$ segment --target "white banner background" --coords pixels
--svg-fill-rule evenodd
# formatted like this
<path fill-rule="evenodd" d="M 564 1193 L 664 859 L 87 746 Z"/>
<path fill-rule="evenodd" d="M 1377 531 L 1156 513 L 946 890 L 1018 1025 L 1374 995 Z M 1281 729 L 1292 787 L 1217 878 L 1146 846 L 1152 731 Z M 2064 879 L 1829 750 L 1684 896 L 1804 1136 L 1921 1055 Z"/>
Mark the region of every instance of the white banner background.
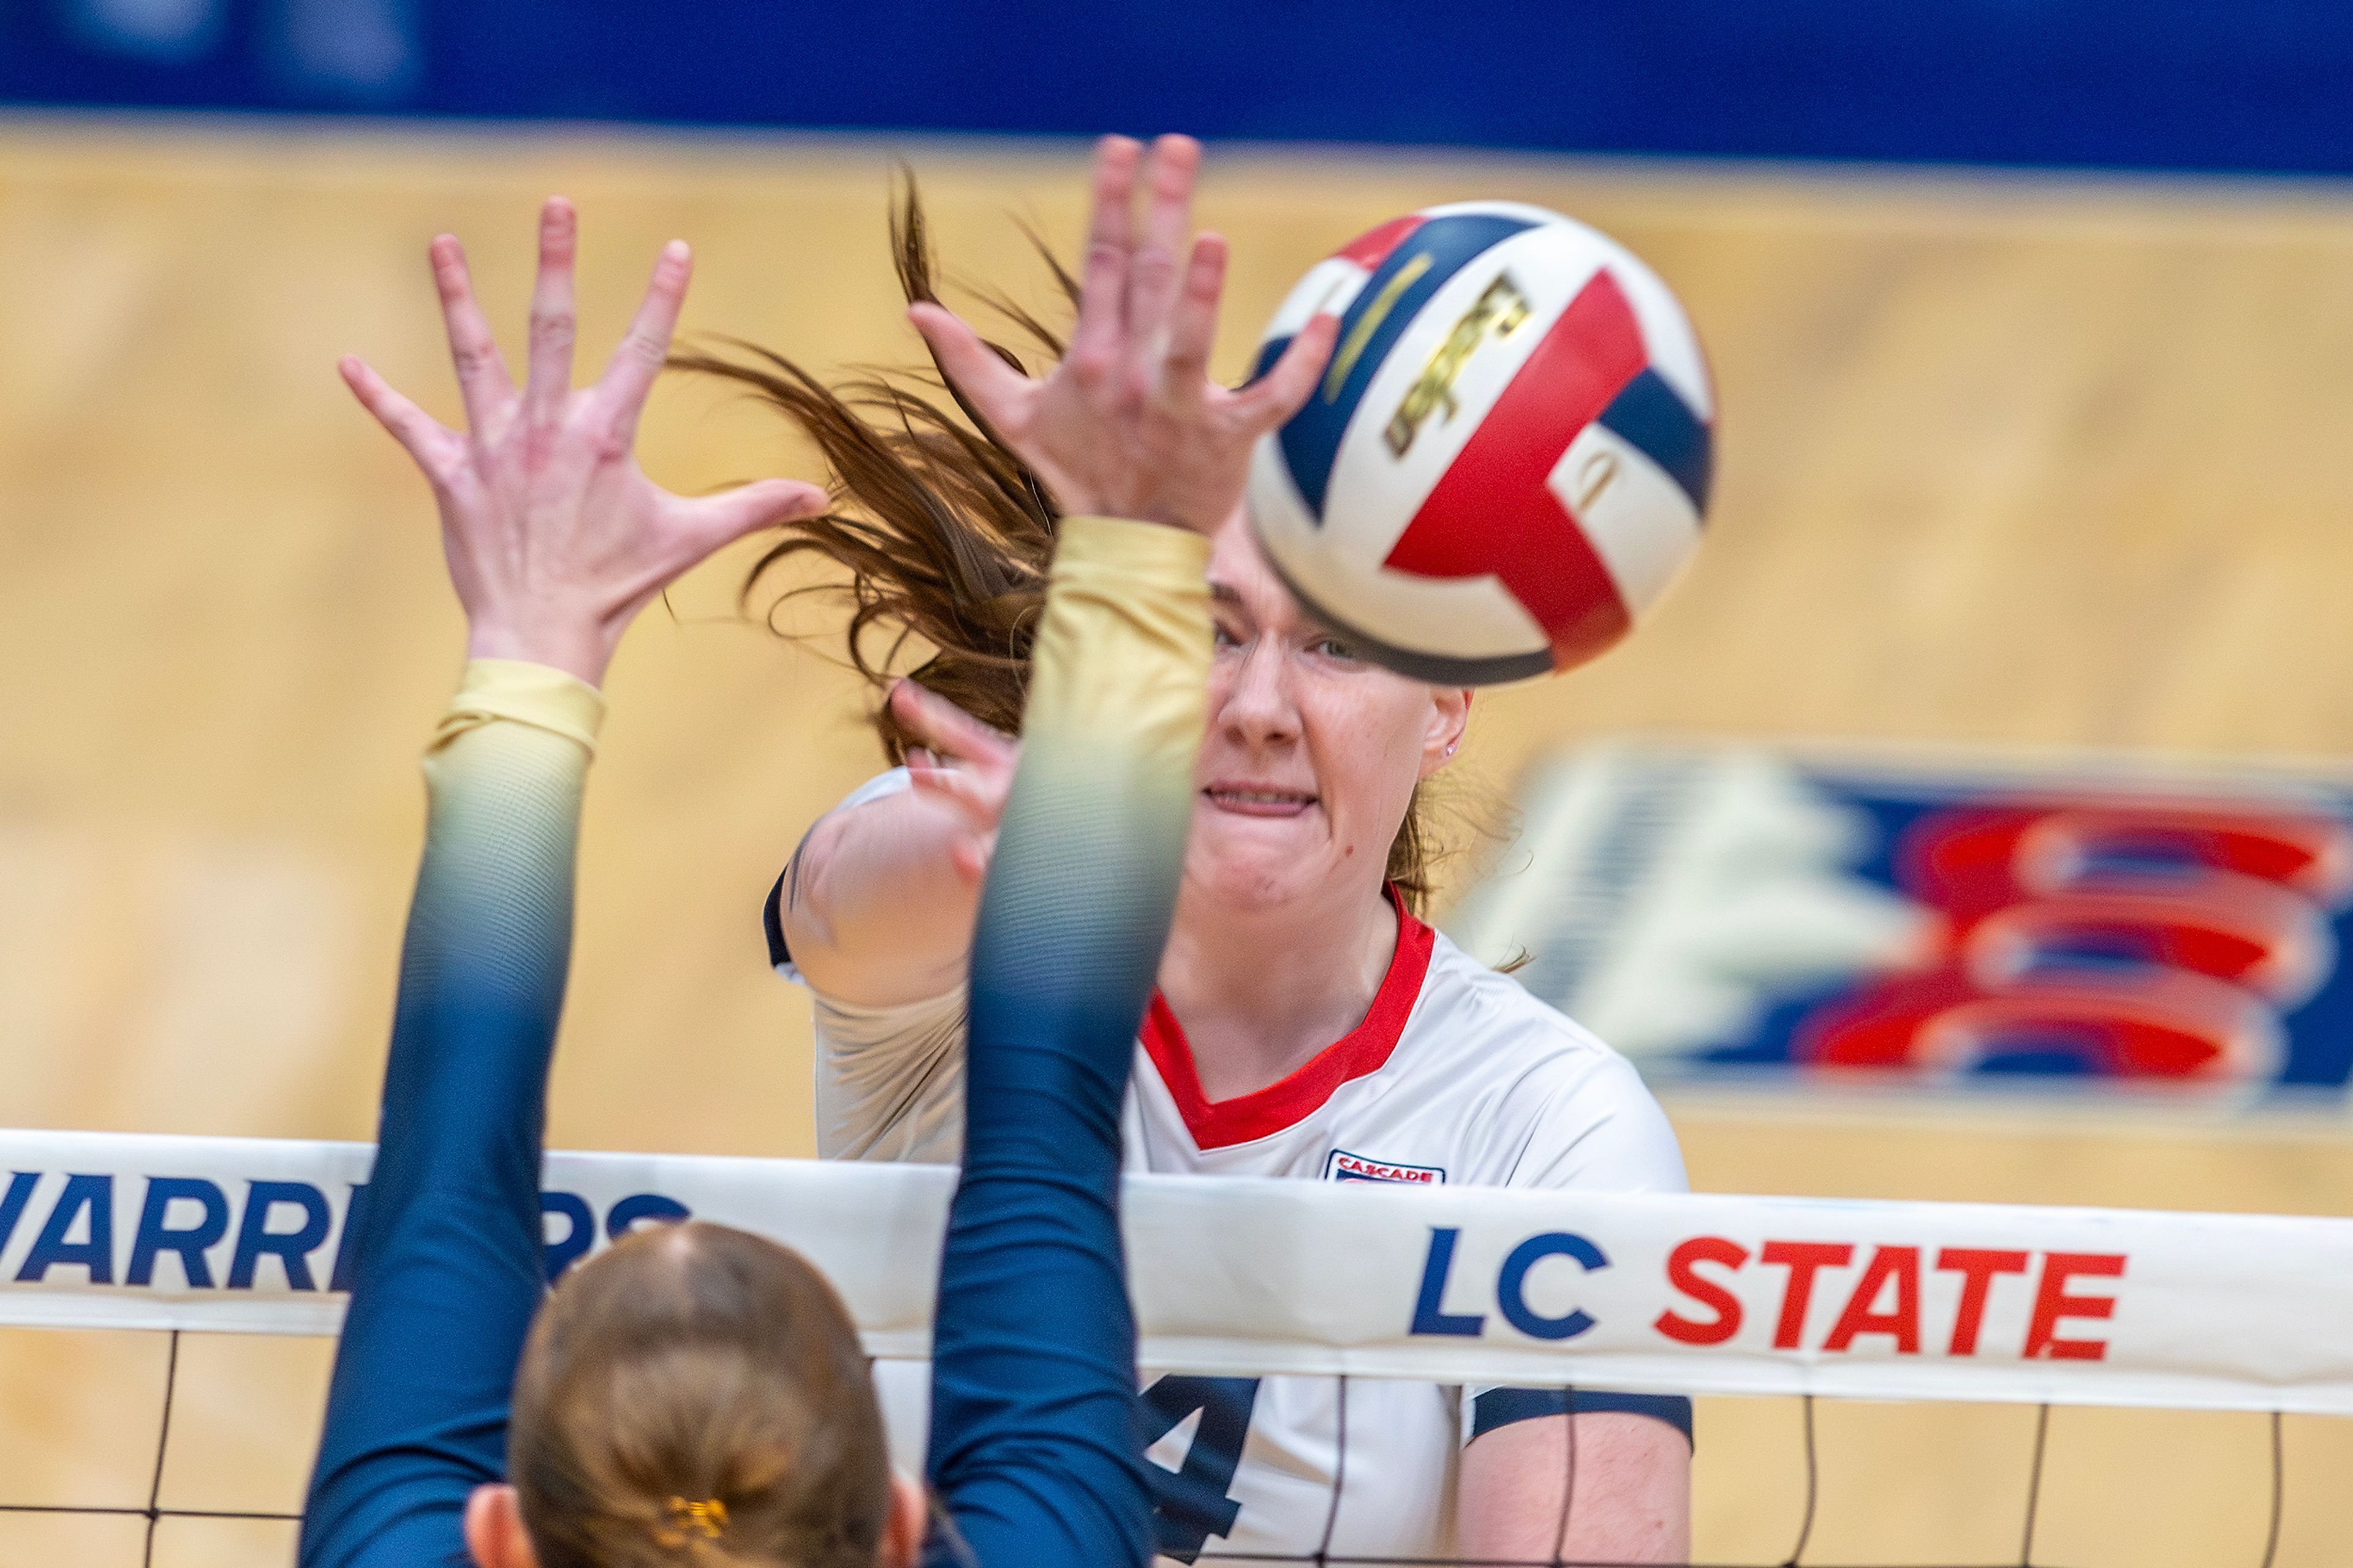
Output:
<path fill-rule="evenodd" d="M 2353 1221 L 2026 1207 L 1671 1195 L 1582 1195 L 1377 1184 L 1139 1177 L 1128 1181 L 1124 1216 L 1147 1366 L 1211 1374 L 1341 1373 L 1433 1381 L 1650 1391 L 2257 1409 L 2353 1415 Z M 0 1324 L 328 1335 L 342 1317 L 331 1283 L 351 1195 L 374 1157 L 365 1144 L 0 1131 Z M 578 1246 L 572 1215 L 587 1213 L 600 1247 L 617 1218 L 675 1209 L 766 1234 L 800 1249 L 835 1281 L 878 1357 L 918 1357 L 927 1349 L 938 1246 L 955 1173 L 943 1167 L 556 1152 L 546 1161 L 550 1247 Z M 196 1229 L 206 1217 L 202 1195 L 150 1204 L 151 1182 L 211 1183 L 227 1223 L 202 1254 L 210 1288 L 191 1287 L 178 1254 L 141 1231 Z M 315 1227 L 323 1208 L 325 1231 L 295 1258 L 312 1288 L 292 1288 L 282 1236 Z M 97 1268 L 90 1213 L 104 1201 L 108 1246 Z M 1795 1257 L 1819 1259 L 1799 1311 Z M 143 1250 L 149 1282 L 126 1284 Z M 241 1255 L 250 1283 L 230 1287 Z"/>

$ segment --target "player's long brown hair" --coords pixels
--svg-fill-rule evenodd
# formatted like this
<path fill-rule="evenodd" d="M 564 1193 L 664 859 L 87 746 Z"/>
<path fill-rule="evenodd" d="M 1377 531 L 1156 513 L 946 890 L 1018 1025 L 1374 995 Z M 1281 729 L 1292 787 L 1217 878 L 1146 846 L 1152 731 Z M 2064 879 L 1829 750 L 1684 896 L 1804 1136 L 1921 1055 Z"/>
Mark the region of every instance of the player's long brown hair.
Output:
<path fill-rule="evenodd" d="M 731 353 L 692 351 L 673 356 L 672 366 L 748 386 L 808 436 L 827 461 L 833 509 L 791 524 L 748 574 L 742 598 L 749 609 L 773 572 L 810 556 L 847 573 L 847 577 L 784 590 L 768 605 L 769 626 L 786 602 L 803 594 L 842 594 L 852 605 L 845 640 L 849 662 L 882 694 L 910 646 L 930 652 L 907 676 L 997 730 L 1018 732 L 1035 631 L 1039 618 L 1060 515 L 1042 485 L 934 364 L 927 373 L 867 374 L 832 387 L 783 354 L 733 341 Z M 895 268 L 908 301 L 937 301 L 936 268 L 914 180 L 904 173 L 890 228 Z M 1418 786 L 1388 854 L 1387 873 L 1418 913 L 1426 907 L 1434 856 L 1424 791 Z M 1061 336 L 1005 296 L 988 291 L 982 297 L 1026 336 L 1040 366 L 1064 353 Z M 871 720 L 890 763 L 900 763 L 910 742 L 882 702 Z M 1039 254 L 1074 310 L 1078 283 L 1033 233 Z M 1017 350 L 994 342 L 988 345 L 1011 366 L 1036 374 Z"/>
<path fill-rule="evenodd" d="M 509 1473 L 540 1568 L 874 1568 L 892 1493 L 884 1432 L 863 1353 L 847 1312 L 820 1273 L 771 1240 L 700 1222 L 643 1227 L 561 1281 L 535 1320 L 518 1368 L 509 1441 Z"/>

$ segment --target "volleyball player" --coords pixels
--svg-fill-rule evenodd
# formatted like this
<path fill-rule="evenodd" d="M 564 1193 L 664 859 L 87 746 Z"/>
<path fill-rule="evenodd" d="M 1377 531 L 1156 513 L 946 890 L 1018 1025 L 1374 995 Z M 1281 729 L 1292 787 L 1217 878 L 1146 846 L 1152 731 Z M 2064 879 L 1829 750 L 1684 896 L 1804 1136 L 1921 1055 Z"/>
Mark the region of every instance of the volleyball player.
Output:
<path fill-rule="evenodd" d="M 1471 693 L 1409 681 L 1368 664 L 1303 614 L 1257 552 L 1239 513 L 1252 426 L 1233 419 L 1194 474 L 1195 505 L 1219 526 L 1210 567 L 1218 643 L 1182 887 L 1124 1116 L 1130 1167 L 1155 1171 L 1609 1191 L 1682 1190 L 1684 1173 L 1671 1129 L 1629 1064 L 1567 1019 L 1472 960 L 1418 918 L 1427 867 L 1420 787 L 1458 749 Z M 1198 146 L 1167 137 L 1150 153 L 1116 138 L 1101 145 L 1075 338 L 1050 375 L 1031 382 L 933 300 L 919 209 L 911 195 L 897 229 L 900 271 L 937 364 L 986 440 L 902 389 L 868 382 L 840 397 L 787 363 L 693 358 L 691 366 L 751 383 L 818 439 L 853 506 L 797 523 L 762 565 L 816 552 L 854 577 L 853 660 L 870 624 L 906 627 L 936 653 L 891 691 L 877 723 L 896 768 L 862 788 L 808 832 L 766 911 L 772 959 L 815 993 L 820 1152 L 834 1157 L 952 1161 L 957 1155 L 967 1017 L 964 955 L 993 936 L 977 896 L 1016 763 L 1029 622 L 1060 511 L 1084 509 L 1088 468 L 1120 441 L 1119 416 L 1082 416 L 1151 387 L 1170 407 L 1228 405 L 1200 363 L 1105 362 L 1091 324 L 1111 300 L 1143 342 L 1187 289 L 1217 289 L 1221 242 L 1205 236 L 1186 257 Z M 1332 1550 L 1386 1557 L 1682 1561 L 1687 1552 L 1690 1408 L 1686 1400 L 1578 1392 L 1510 1389 L 1357 1383 L 1346 1404 L 1345 1477 Z M 1169 1555 L 1316 1551 L 1341 1472 L 1341 1405 L 1332 1379 L 1166 1379 L 1146 1388 L 1147 1436 L 1159 1433 L 1158 1545 Z M 921 1386 L 883 1369 L 894 1429 L 916 1428 Z M 1564 1538 L 1559 1510 L 1574 1441 L 1575 1511 Z M 1130 211 L 1139 177 L 1147 188 L 1140 233 Z"/>
<path fill-rule="evenodd" d="M 512 387 L 451 238 L 432 250 L 470 431 L 447 431 L 353 359 L 345 378 L 432 480 L 451 578 L 468 618 L 470 665 L 427 752 L 429 827 L 405 948 L 374 1175 L 354 1210 L 354 1278 L 301 1541 L 304 1564 L 593 1568 L 681 1563 L 768 1568 L 906 1568 L 926 1533 L 922 1490 L 892 1478 L 866 1362 L 840 1304 L 814 1269 L 773 1242 L 704 1223 L 638 1230 L 543 1294 L 539 1189 L 544 1093 L 567 957 L 577 808 L 603 707 L 596 687 L 622 630 L 660 587 L 729 539 L 822 505 L 813 488 L 776 480 L 693 501 L 655 489 L 629 456 L 639 409 L 663 359 L 688 277 L 684 247 L 666 248 L 636 322 L 596 388 L 571 390 L 573 216 L 559 201 L 543 213 L 526 387 Z M 1150 1504 L 1133 1421 L 1134 1342 L 1115 1218 L 1120 1103 L 1177 880 L 1209 657 L 1204 538 L 1151 522 L 1070 519 L 1038 632 L 1029 753 L 1007 804 L 972 967 L 967 1133 L 939 1280 L 930 1479 L 948 1527 L 932 1534 L 941 1557 L 997 1568 L 1123 1568 L 1148 1556 Z M 1154 515 L 1150 483 L 1103 497 Z"/>

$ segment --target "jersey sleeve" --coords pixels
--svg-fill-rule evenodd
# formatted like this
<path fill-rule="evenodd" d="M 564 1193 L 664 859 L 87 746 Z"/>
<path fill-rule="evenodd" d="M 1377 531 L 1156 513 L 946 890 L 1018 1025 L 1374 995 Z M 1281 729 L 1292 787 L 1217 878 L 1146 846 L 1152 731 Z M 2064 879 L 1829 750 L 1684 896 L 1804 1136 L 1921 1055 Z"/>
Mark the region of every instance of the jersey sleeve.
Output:
<path fill-rule="evenodd" d="M 982 899 L 972 960 L 964 1163 L 944 1247 L 934 1348 L 929 1475 L 950 1520 L 982 1568 L 1140 1568 L 1151 1552 L 1151 1502 L 1134 1412 L 1134 1332 L 1118 1226 L 1119 1119 L 1139 1026 L 1166 937 L 1183 858 L 1211 646 L 1204 539 L 1174 530 L 1106 520 L 1066 520 L 1037 639 L 1022 754 Z"/>
<path fill-rule="evenodd" d="M 821 1158 L 954 1163 L 958 1158 L 962 1141 L 967 994 L 961 985 L 939 997 L 890 1006 L 865 1006 L 839 1002 L 812 989 L 818 1152 Z"/>
<path fill-rule="evenodd" d="M 575 853 L 582 789 L 604 705 L 595 689 L 555 669 L 510 661 L 473 661 L 427 754 L 428 827 L 404 944 L 373 1177 L 353 1202 L 350 1306 L 340 1342 L 300 1541 L 303 1568 L 427 1568 L 464 1559 L 462 1510 L 476 1485 L 502 1479 L 511 1384 L 526 1331 L 544 1290 L 539 1196 L 545 1083 L 569 959 Z"/>
<path fill-rule="evenodd" d="M 1630 1061 L 1595 1043 L 1546 1095 L 1534 1131 L 1506 1183 L 1513 1187 L 1577 1189 L 1591 1192 L 1684 1192 L 1689 1187 L 1679 1144 L 1666 1117 Z"/>
<path fill-rule="evenodd" d="M 1684 1192 L 1688 1184 L 1678 1142 L 1665 1116 L 1630 1061 L 1593 1041 L 1583 1051 L 1560 1058 L 1559 1080 L 1545 1098 L 1534 1131 L 1507 1183 L 1513 1187 L 1568 1188 L 1590 1192 Z M 1694 1435 L 1692 1404 L 1684 1396 L 1576 1388 L 1466 1387 L 1462 1438 L 1466 1444 L 1492 1430 L 1526 1419 L 1567 1414 L 1626 1413 L 1649 1416 L 1672 1426 L 1689 1442 Z"/>

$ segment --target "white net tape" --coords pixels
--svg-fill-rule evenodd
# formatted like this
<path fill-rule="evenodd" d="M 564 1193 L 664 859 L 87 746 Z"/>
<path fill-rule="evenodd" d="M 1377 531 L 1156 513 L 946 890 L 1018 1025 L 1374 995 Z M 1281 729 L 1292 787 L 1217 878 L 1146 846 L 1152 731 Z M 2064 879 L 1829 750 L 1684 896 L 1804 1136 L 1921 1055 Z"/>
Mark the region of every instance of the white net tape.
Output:
<path fill-rule="evenodd" d="M 1800 1450 L 1785 1568 L 1814 1549 L 1819 1493 L 1815 1397 L 2021 1405 L 2019 1497 L 1991 1503 L 2022 1564 L 2038 1562 L 2050 1406 L 2073 1405 L 2269 1412 L 2269 1505 L 2240 1552 L 2268 1568 L 2280 1553 L 2284 1503 L 2281 1414 L 2353 1415 L 2353 1221 L 2043 1208 L 1696 1196 L 1577 1196 L 1435 1186 L 1140 1177 L 1130 1180 L 1124 1205 L 1145 1366 L 1209 1387 L 1287 1373 L 1335 1379 L 1338 1447 L 1320 1532 L 1272 1550 L 1223 1542 L 1218 1521 L 1161 1548 L 1182 1560 L 1468 1568 L 1469 1557 L 1409 1557 L 1342 1539 L 1352 1377 L 1545 1389 L 1799 1395 L 1796 1424 L 1765 1441 Z M 167 1331 L 150 1447 L 130 1445 L 139 1480 L 0 1486 L 0 1514 L 25 1529 L 122 1527 L 137 1536 L 112 1562 L 223 1563 L 283 1552 L 298 1516 L 208 1467 L 209 1487 L 168 1484 L 184 1331 L 223 1336 L 189 1344 L 272 1349 L 248 1335 L 325 1336 L 340 1326 L 345 1226 L 374 1158 L 366 1145 L 0 1131 L 0 1328 Z M 879 1358 L 919 1358 L 927 1347 L 939 1240 L 955 1174 L 945 1168 L 559 1152 L 548 1157 L 542 1201 L 552 1273 L 645 1221 L 691 1214 L 768 1234 L 804 1251 L 834 1279 Z M 1571 1430 L 1550 1557 L 1508 1568 L 1561 1568 L 1580 1467 Z M 99 1562 L 81 1538 L 38 1559 Z M 113 1447 L 131 1433 L 120 1412 L 100 1425 Z M 191 1523 L 157 1556 L 160 1524 Z M 277 1546 L 218 1531 L 280 1531 Z M 1873 1561 L 1955 1563 L 1944 1551 Z"/>
<path fill-rule="evenodd" d="M 1322 1374 L 1643 1391 L 2353 1414 L 2353 1221 L 2054 1208 L 1687 1195 L 1587 1195 L 1380 1184 L 1134 1177 L 1124 1208 L 1145 1365 L 1203 1374 Z M 5 1131 L 0 1145 L 0 1324 L 332 1335 L 342 1315 L 336 1283 L 345 1217 L 373 1159 L 365 1144 Z M 558 1152 L 548 1157 L 543 1200 L 552 1260 L 560 1265 L 647 1219 L 690 1214 L 769 1235 L 801 1250 L 836 1282 L 877 1357 L 921 1357 L 928 1342 L 939 1237 L 955 1174 L 947 1168 Z"/>

